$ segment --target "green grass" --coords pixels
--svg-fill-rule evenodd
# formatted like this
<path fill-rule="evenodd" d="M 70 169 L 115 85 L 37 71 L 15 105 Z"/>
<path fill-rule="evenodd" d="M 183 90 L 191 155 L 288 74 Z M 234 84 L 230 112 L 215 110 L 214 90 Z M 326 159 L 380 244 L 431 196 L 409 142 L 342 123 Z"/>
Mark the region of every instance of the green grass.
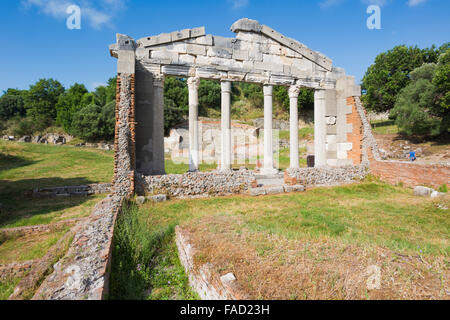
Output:
<path fill-rule="evenodd" d="M 110 294 L 109 298 L 113 300 L 126 299 L 190 300 L 198 298 L 189 286 L 187 277 L 179 260 L 174 238 L 174 224 L 156 224 L 152 226 L 142 223 L 142 218 L 138 209 L 135 205 L 127 205 L 118 219 L 114 235 L 114 243 L 110 284 Z"/>
<path fill-rule="evenodd" d="M 19 283 L 20 279 L 18 278 L 14 279 L 0 280 L 0 301 L 5 300 L 7 300 L 12 293 L 13 293 L 15 286 Z"/>
<path fill-rule="evenodd" d="M 282 170 L 284 170 L 290 167 L 290 148 L 284 148 L 279 151 L 278 164 L 278 168 Z M 307 167 L 306 154 L 306 148 L 300 148 L 299 151 L 299 161 L 300 167 Z"/>
<path fill-rule="evenodd" d="M 299 130 L 299 139 L 302 140 L 306 140 L 304 139 L 310 140 L 314 139 L 314 127 L 305 127 L 300 129 Z M 288 130 L 279 130 L 279 139 L 283 139 L 288 140 L 290 139 L 290 131 Z"/>
<path fill-rule="evenodd" d="M 0 228 L 44 224 L 56 221 L 62 217 L 73 218 L 86 215 L 98 200 L 100 196 L 92 197 L 73 197 L 67 198 L 33 199 L 30 192 L 36 188 L 52 187 L 107 182 L 112 181 L 113 171 L 113 152 L 94 149 L 86 149 L 67 146 L 58 146 L 0 141 L 0 201 L 2 208 L 0 214 Z M 67 210 L 72 211 L 69 217 Z"/>
<path fill-rule="evenodd" d="M 56 244 L 59 239 L 68 231 L 68 227 L 62 230 L 48 234 L 41 234 L 9 239 L 0 244 L 0 264 L 8 264 L 12 263 L 38 259 L 42 258 L 52 246 Z"/>
<path fill-rule="evenodd" d="M 396 134 L 400 133 L 398 128 L 395 124 L 395 120 L 375 120 L 370 122 L 372 127 L 373 133 L 378 134 Z"/>
<path fill-rule="evenodd" d="M 360 184 L 340 187 L 312 189 L 304 193 L 259 197 L 240 196 L 186 200 L 175 200 L 158 204 L 146 204 L 140 208 L 132 207 L 132 223 L 119 220 L 116 231 L 111 285 L 115 293 L 114 298 L 147 298 L 141 293 L 150 287 L 163 287 L 149 295 L 152 298 L 181 297 L 179 286 L 163 286 L 168 278 L 179 271 L 170 271 L 168 277 L 164 271 L 151 276 L 150 270 L 143 275 L 135 271 L 137 264 L 144 264 L 160 270 L 167 270 L 164 264 L 160 268 L 154 264 L 158 252 L 166 252 L 165 240 L 170 243 L 168 253 L 160 255 L 175 265 L 176 250 L 173 244 L 173 226 L 186 224 L 197 225 L 206 217 L 213 221 L 223 216 L 238 235 L 244 229 L 267 237 L 278 236 L 289 240 L 310 241 L 337 241 L 344 244 L 355 245 L 372 248 L 378 246 L 385 247 L 400 253 L 450 257 L 450 218 L 447 211 L 438 208 L 433 200 L 426 200 L 414 197 L 411 190 L 376 182 L 365 182 Z M 257 253 L 263 256 L 269 248 L 263 245 Z M 208 230 L 209 226 L 205 224 L 201 228 Z M 129 209 L 124 216 L 131 215 Z M 120 235 L 127 230 L 127 236 Z"/>

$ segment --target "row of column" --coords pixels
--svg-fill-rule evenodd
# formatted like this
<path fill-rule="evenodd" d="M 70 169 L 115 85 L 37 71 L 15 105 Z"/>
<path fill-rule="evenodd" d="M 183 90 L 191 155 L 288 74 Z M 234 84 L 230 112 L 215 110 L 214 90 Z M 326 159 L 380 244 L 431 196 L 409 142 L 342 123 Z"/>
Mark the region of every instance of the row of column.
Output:
<path fill-rule="evenodd" d="M 198 171 L 200 158 L 198 111 L 198 89 L 200 81 L 198 77 L 192 77 L 187 80 L 189 93 L 189 171 Z M 231 81 L 221 80 L 221 141 L 222 145 L 221 160 L 219 169 L 225 171 L 230 171 L 232 166 L 231 133 Z M 273 85 L 264 85 L 263 89 L 264 95 L 264 165 L 260 172 L 263 174 L 274 174 L 279 171 L 274 167 L 273 150 Z M 315 166 L 326 166 L 326 146 L 325 95 L 325 90 L 315 90 L 314 123 L 315 134 L 314 136 Z M 298 98 L 301 86 L 293 85 L 289 88 L 290 108 L 290 168 L 299 168 L 299 149 L 298 126 Z"/>

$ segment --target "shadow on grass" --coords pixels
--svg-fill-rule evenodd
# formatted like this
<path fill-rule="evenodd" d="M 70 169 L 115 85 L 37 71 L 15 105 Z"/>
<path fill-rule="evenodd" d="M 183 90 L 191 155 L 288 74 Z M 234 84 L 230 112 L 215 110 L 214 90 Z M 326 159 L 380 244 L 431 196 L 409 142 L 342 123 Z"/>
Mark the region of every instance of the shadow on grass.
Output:
<path fill-rule="evenodd" d="M 71 178 L 67 179 L 59 178 L 42 178 L 40 179 L 27 179 L 14 181 L 6 180 L 0 180 L 0 227 L 16 223 L 20 220 L 30 218 L 37 219 L 37 216 L 46 214 L 80 205 L 89 200 L 91 198 L 84 196 L 70 197 L 32 198 L 32 190 L 38 188 L 70 186 L 84 185 L 94 183 L 86 178 Z M 41 223 L 46 223 L 46 219 L 44 219 Z"/>
<path fill-rule="evenodd" d="M 6 154 L 0 152 L 0 172 L 17 168 L 31 165 L 36 163 L 39 161 L 33 161 L 22 157 L 14 156 Z"/>

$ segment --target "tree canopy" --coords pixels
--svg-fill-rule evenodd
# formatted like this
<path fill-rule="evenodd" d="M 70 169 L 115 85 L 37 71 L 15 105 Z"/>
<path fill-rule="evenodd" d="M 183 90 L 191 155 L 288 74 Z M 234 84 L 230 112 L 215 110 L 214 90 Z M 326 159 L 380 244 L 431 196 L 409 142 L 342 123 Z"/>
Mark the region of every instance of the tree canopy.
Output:
<path fill-rule="evenodd" d="M 362 80 L 362 87 L 364 94 L 362 98 L 364 104 L 367 109 L 379 112 L 389 111 L 394 107 L 397 97 L 401 90 L 407 86 L 411 81 L 410 72 L 426 63 L 437 63 L 440 55 L 449 47 L 449 42 L 438 48 L 432 46 L 431 48 L 421 49 L 416 46 L 412 46 L 408 47 L 404 45 L 397 46 L 392 49 L 380 54 L 375 58 L 375 62 L 369 67 Z"/>

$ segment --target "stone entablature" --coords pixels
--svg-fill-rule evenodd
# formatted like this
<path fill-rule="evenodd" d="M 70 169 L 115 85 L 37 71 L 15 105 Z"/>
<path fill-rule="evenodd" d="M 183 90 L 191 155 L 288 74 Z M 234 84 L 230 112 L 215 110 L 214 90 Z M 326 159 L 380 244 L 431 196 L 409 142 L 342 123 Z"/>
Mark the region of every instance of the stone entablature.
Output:
<path fill-rule="evenodd" d="M 320 53 L 312 50 L 299 42 L 284 36 L 269 27 L 248 19 L 241 19 L 232 26 L 231 30 L 237 34 L 236 38 L 227 38 L 206 34 L 204 27 L 182 30 L 139 39 L 135 42 L 130 38 L 123 36 L 123 44 L 127 41 L 135 47 L 138 65 L 151 71 L 169 76 L 190 77 L 259 83 L 278 85 L 288 85 L 297 84 L 304 87 L 328 89 L 335 89 L 336 77 L 341 71 L 332 67 L 332 61 Z M 119 45 L 115 44 L 110 47 L 111 54 L 117 58 Z"/>

